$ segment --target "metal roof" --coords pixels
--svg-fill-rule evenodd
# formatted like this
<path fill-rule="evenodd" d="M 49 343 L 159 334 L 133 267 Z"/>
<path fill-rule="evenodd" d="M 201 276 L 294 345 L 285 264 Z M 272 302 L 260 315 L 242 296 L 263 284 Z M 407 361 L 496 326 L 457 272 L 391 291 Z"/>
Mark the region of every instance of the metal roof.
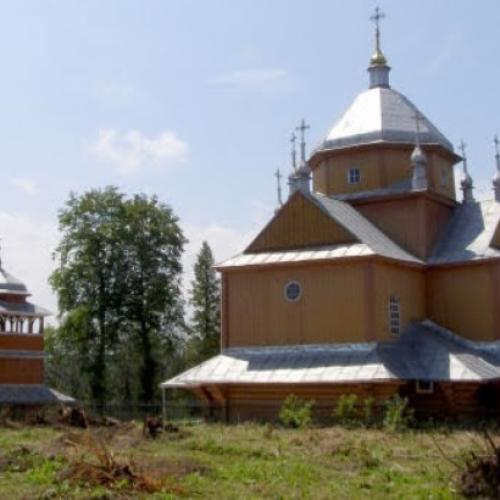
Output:
<path fill-rule="evenodd" d="M 422 144 L 438 144 L 453 153 L 453 145 L 417 108 L 406 96 L 391 88 L 376 87 L 365 91 L 358 95 L 350 106 L 328 132 L 325 138 L 312 154 L 323 151 L 382 142 L 411 144 L 415 143 L 415 118 L 417 111 L 421 117 L 419 138 Z"/>
<path fill-rule="evenodd" d="M 27 287 L 24 283 L 9 273 L 0 265 L 0 294 L 4 291 L 14 294 L 28 295 Z"/>
<path fill-rule="evenodd" d="M 333 198 L 342 201 L 353 201 L 396 195 L 407 194 L 413 192 L 411 179 L 405 179 L 383 188 L 379 188 L 370 190 L 358 191 L 350 193 L 343 193 L 334 195 Z"/>
<path fill-rule="evenodd" d="M 11 405 L 15 404 L 22 405 L 37 405 L 63 403 L 67 404 L 71 404 L 75 402 L 74 399 L 44 385 L 34 385 L 0 384 L 0 405 Z"/>
<path fill-rule="evenodd" d="M 469 342 L 428 320 L 411 326 L 401 337 L 393 341 L 349 344 L 247 347 L 226 349 L 219 355 L 160 384 L 164 388 L 186 388 L 212 384 L 258 384 L 339 383 L 369 382 L 398 380 L 471 381 L 500 379 L 500 342 Z"/>
<path fill-rule="evenodd" d="M 423 263 L 423 262 L 399 246 L 352 206 L 345 202 L 333 199 L 323 195 L 315 194 L 310 197 L 332 218 L 338 222 L 349 231 L 361 242 L 366 244 L 375 254 L 392 259 L 416 263 Z"/>
<path fill-rule="evenodd" d="M 295 250 L 255 253 L 244 253 L 231 258 L 217 265 L 216 269 L 247 266 L 257 266 L 282 263 L 314 261 L 353 257 L 362 257 L 370 255 L 377 255 L 400 261 L 423 264 L 423 262 L 400 247 L 353 207 L 347 203 L 316 193 L 303 194 L 302 195 L 312 202 L 327 215 L 347 230 L 357 239 L 358 243 L 324 246 L 318 247 L 313 246 Z"/>
<path fill-rule="evenodd" d="M 28 302 L 20 303 L 16 303 L 0 300 L 0 315 L 11 315 L 34 316 L 38 317 L 51 315 L 50 311 L 44 308 Z"/>
<path fill-rule="evenodd" d="M 472 261 L 493 258 L 500 258 L 500 251 L 490 246 L 494 233 L 500 222 L 500 203 L 493 200 L 463 203 L 456 208 L 449 222 L 428 261 L 429 264 L 447 264 Z"/>
<path fill-rule="evenodd" d="M 297 262 L 331 260 L 340 258 L 355 257 L 362 257 L 375 254 L 366 244 L 358 243 L 353 244 L 335 245 L 305 248 L 294 250 L 255 253 L 253 254 L 240 254 L 229 259 L 217 266 L 218 269 L 247 266 L 257 266 L 283 264 L 287 264 Z"/>

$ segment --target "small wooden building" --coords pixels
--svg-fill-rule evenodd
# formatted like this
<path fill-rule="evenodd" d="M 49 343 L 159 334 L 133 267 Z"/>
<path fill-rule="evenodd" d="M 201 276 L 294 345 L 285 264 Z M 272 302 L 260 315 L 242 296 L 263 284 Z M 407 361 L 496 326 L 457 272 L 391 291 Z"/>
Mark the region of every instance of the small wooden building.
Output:
<path fill-rule="evenodd" d="M 72 403 L 73 399 L 49 388 L 44 385 L 44 320 L 50 313 L 45 309 L 27 301 L 30 294 L 26 285 L 6 271 L 0 261 L 0 406 L 12 406 L 33 407 L 56 403 Z"/>
<path fill-rule="evenodd" d="M 476 201 L 463 147 L 459 157 L 451 143 L 407 97 L 389 86 L 389 67 L 378 42 L 369 66 L 370 88 L 359 94 L 308 159 L 302 139 L 301 160 L 289 178 L 290 196 L 246 250 L 218 266 L 222 276 L 222 330 L 220 355 L 163 383 L 162 388 L 185 388 L 222 409 L 228 418 L 274 418 L 285 396 L 292 394 L 316 401 L 316 406 L 329 412 L 339 395 L 354 393 L 382 401 L 397 393 L 408 397 L 418 413 L 435 415 L 494 414 L 500 409 L 500 156 L 497 150 L 492 201 Z M 456 198 L 454 166 L 463 161 L 462 199 Z"/>

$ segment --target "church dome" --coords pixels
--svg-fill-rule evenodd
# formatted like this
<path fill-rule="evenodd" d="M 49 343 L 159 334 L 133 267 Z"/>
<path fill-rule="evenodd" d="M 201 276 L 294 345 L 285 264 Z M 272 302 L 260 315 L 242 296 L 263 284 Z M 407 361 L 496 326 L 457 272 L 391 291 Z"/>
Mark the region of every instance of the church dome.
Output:
<path fill-rule="evenodd" d="M 21 281 L 10 274 L 4 268 L 0 266 L 0 294 L 4 293 L 12 294 L 29 295 L 26 285 Z"/>
<path fill-rule="evenodd" d="M 415 144 L 415 117 L 420 115 L 420 143 L 424 145 L 438 145 L 453 153 L 453 145 L 417 108 L 407 97 L 392 88 L 384 87 L 373 87 L 359 94 L 340 118 L 331 128 L 324 139 L 316 149 L 313 154 L 350 147 L 380 143 L 388 143 Z"/>

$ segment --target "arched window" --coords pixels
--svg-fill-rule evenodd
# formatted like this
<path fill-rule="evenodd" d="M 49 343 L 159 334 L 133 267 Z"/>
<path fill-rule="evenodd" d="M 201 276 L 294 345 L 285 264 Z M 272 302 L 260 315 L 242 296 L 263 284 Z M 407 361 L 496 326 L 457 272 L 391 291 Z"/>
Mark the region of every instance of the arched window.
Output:
<path fill-rule="evenodd" d="M 401 315 L 400 307 L 400 301 L 399 297 L 395 295 L 391 295 L 389 299 L 389 329 L 392 335 L 400 336 L 401 323 L 400 313 Z"/>
<path fill-rule="evenodd" d="M 296 281 L 290 281 L 285 285 L 284 290 L 284 294 L 286 299 L 291 302 L 295 302 L 299 300 L 301 296 L 302 292 L 301 285 Z"/>

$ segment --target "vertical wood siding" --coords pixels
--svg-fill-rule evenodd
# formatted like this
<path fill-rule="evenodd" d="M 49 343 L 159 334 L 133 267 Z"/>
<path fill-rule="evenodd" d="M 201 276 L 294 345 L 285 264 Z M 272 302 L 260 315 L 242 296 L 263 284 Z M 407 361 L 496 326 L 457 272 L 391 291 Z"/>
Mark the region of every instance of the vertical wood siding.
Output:
<path fill-rule="evenodd" d="M 274 250 L 279 250 L 331 244 L 343 244 L 357 241 L 347 230 L 333 220 L 312 202 L 299 193 L 296 193 L 290 203 L 286 205 L 250 245 L 246 251 L 250 253 Z"/>

